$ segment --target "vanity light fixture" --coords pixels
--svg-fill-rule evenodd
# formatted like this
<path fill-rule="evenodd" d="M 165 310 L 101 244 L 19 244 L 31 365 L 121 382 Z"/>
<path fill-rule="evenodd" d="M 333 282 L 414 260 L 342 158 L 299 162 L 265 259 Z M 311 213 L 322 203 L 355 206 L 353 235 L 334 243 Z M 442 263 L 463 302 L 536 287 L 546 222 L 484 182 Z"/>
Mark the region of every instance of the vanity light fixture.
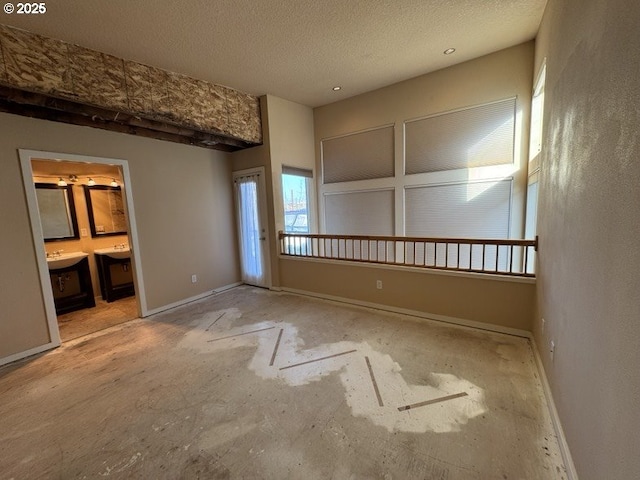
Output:
<path fill-rule="evenodd" d="M 59 179 L 57 183 L 58 186 L 62 187 L 67 186 L 67 184 L 65 180 L 61 177 L 59 177 Z"/>
<path fill-rule="evenodd" d="M 87 185 L 91 187 L 96 185 L 95 179 L 94 181 L 91 177 L 90 179 L 89 177 Z"/>
<path fill-rule="evenodd" d="M 443 52 L 445 55 L 449 55 L 455 52 L 457 50 L 454 48 L 448 48 Z"/>
<path fill-rule="evenodd" d="M 331 89 L 334 91 L 340 91 L 342 87 L 340 86 L 335 86 Z"/>
<path fill-rule="evenodd" d="M 118 184 L 116 180 L 114 179 L 113 178 L 110 184 L 113 187 L 118 187 Z"/>

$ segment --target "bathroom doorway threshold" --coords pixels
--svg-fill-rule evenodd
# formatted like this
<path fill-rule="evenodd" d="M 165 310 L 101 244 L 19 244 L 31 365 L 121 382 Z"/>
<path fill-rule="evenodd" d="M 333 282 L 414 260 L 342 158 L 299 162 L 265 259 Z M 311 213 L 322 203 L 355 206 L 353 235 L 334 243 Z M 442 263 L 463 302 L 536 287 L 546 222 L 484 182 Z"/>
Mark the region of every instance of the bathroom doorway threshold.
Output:
<path fill-rule="evenodd" d="M 75 162 L 116 166 L 121 171 L 123 182 L 122 189 L 124 200 L 124 206 L 127 222 L 129 243 L 131 251 L 131 260 L 133 267 L 133 279 L 136 295 L 132 298 L 135 303 L 134 314 L 131 319 L 146 316 L 147 308 L 140 260 L 138 234 L 131 185 L 131 179 L 127 160 L 63 153 L 20 149 L 19 154 L 22 173 L 38 267 L 41 291 L 43 296 L 50 342 L 37 348 L 42 351 L 60 346 L 62 340 L 68 341 L 70 336 L 81 336 L 92 332 L 85 328 L 84 333 L 77 332 L 61 335 L 61 329 L 58 322 L 47 262 L 44 238 L 33 177 L 32 160 L 40 160 L 58 162 Z M 16 359 L 33 354 L 32 350 L 15 355 Z M 91 316 L 95 307 L 87 309 L 84 315 Z M 95 325 L 92 331 L 101 330 L 104 326 Z"/>

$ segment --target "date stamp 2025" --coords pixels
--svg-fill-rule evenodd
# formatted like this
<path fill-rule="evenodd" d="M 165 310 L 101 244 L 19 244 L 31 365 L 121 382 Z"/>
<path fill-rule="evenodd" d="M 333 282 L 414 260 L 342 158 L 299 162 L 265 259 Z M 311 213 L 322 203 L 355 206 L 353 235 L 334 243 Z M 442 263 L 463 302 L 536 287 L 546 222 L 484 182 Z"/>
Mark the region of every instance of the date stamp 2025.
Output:
<path fill-rule="evenodd" d="M 5 3 L 3 8 L 5 13 L 9 15 L 14 13 L 19 14 L 34 15 L 38 15 L 45 14 L 47 10 L 46 3 L 44 2 L 37 2 L 21 3 L 22 2 L 14 4 L 12 3 Z"/>

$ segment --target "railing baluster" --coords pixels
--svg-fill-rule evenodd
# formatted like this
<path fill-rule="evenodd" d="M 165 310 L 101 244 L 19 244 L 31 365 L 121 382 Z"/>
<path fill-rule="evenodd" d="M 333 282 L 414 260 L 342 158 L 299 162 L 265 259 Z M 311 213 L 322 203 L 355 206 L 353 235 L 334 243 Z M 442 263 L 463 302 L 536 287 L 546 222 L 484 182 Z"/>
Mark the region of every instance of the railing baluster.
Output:
<path fill-rule="evenodd" d="M 448 261 L 449 247 L 449 243 L 446 243 L 445 248 L 445 268 L 448 267 Z"/>
<path fill-rule="evenodd" d="M 511 274 L 513 271 L 513 250 L 514 246 L 512 244 L 510 247 L 510 259 L 509 264 L 510 262 L 509 271 Z"/>
<path fill-rule="evenodd" d="M 281 255 L 304 257 L 324 258 L 383 264 L 391 264 L 447 270 L 463 270 L 460 256 L 463 252 L 462 245 L 469 246 L 469 264 L 466 270 L 494 274 L 534 277 L 529 268 L 529 249 L 536 246 L 536 240 L 508 240 L 483 239 L 473 240 L 465 239 L 347 235 L 307 234 L 299 234 L 279 232 L 278 241 Z M 479 266 L 474 268 L 474 246 L 482 246 L 482 258 Z M 487 259 L 488 247 L 495 248 L 495 258 L 494 263 Z M 501 267 L 501 247 L 504 250 L 508 264 Z M 444 261 L 439 262 L 439 244 L 443 244 Z M 522 266 L 514 265 L 516 257 L 522 259 Z M 519 257 L 517 248 L 524 249 L 524 258 Z M 433 256 L 431 265 L 429 251 L 433 247 Z M 423 253 L 423 262 L 418 261 L 419 252 Z M 456 258 L 449 261 L 450 254 Z"/>

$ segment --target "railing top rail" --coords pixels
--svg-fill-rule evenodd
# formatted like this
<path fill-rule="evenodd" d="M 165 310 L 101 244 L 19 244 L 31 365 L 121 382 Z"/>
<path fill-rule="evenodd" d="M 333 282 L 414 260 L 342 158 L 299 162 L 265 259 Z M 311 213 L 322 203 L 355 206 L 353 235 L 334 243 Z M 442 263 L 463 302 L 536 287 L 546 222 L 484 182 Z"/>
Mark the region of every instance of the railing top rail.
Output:
<path fill-rule="evenodd" d="M 537 250 L 537 238 L 533 240 L 511 239 L 480 239 L 458 238 L 430 237 L 385 236 L 355 235 L 321 234 L 295 233 L 286 233 L 279 230 L 279 239 L 290 237 L 300 237 L 318 239 L 328 239 L 374 241 L 399 242 L 438 243 L 485 245 L 497 245 L 535 247 Z"/>

